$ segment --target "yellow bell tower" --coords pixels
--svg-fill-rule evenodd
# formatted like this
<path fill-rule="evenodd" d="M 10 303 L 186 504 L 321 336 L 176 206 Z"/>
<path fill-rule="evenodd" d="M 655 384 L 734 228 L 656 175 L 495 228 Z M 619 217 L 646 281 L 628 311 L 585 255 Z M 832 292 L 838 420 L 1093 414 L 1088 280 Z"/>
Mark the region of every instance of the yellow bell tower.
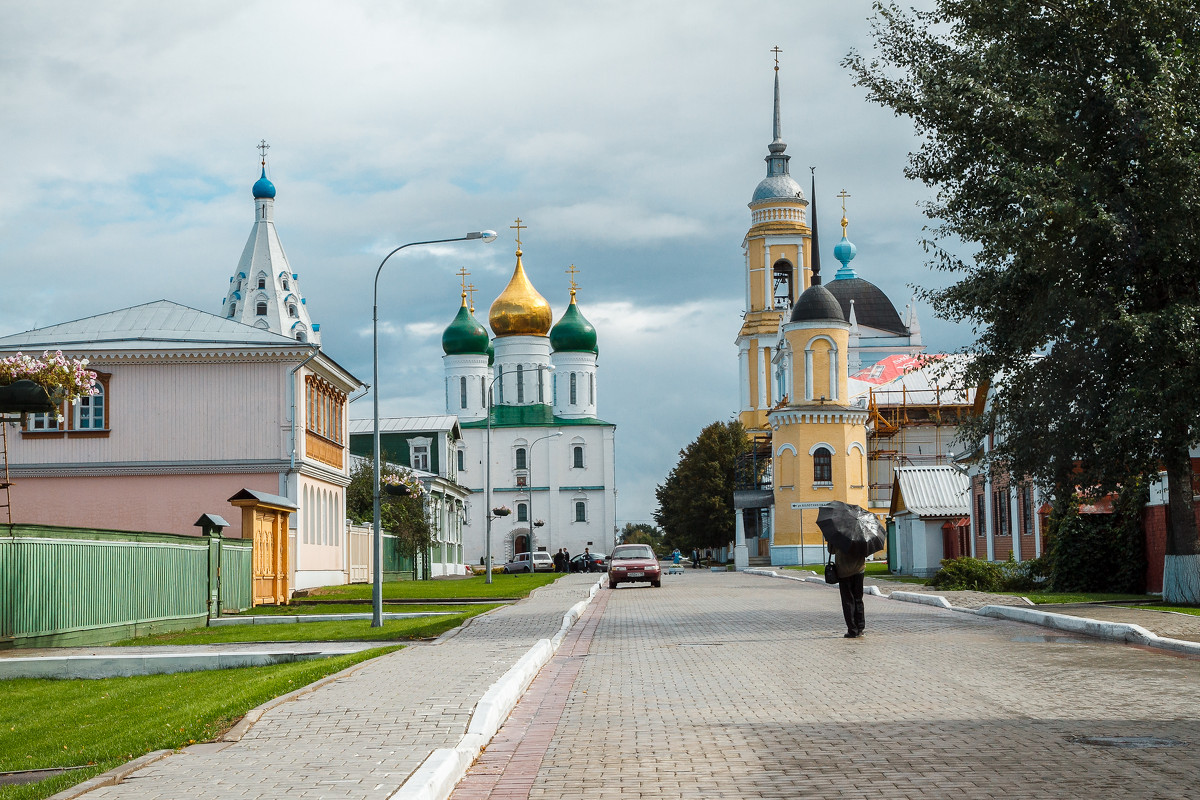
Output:
<path fill-rule="evenodd" d="M 800 296 L 782 330 L 776 361 L 777 380 L 788 392 L 790 400 L 770 410 L 767 418 L 772 430 L 774 517 L 772 564 L 819 563 L 823 558 L 822 534 L 816 524 L 817 507 L 833 500 L 868 507 L 866 429 L 869 414 L 863 399 L 849 397 L 848 367 L 851 324 L 844 319 L 840 303 L 821 283 L 818 265 L 811 274 L 812 285 Z"/>
<path fill-rule="evenodd" d="M 767 412 L 785 399 L 780 387 L 772 378 L 773 347 L 778 338 L 780 325 L 809 284 L 811 233 L 807 223 L 807 203 L 800 186 L 790 175 L 786 146 L 781 137 L 778 53 L 781 49 L 775 47 L 773 139 L 768 148 L 766 177 L 759 183 L 749 204 L 752 214 L 751 225 L 743 242 L 745 261 L 745 312 L 738 337 L 740 384 L 740 421 L 749 432 L 768 428 Z"/>

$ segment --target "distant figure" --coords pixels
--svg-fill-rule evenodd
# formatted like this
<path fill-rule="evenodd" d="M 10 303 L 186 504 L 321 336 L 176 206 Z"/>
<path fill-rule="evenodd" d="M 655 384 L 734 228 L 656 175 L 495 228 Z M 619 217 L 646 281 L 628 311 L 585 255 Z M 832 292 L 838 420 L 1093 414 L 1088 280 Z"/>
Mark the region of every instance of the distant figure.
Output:
<path fill-rule="evenodd" d="M 693 548 L 691 557 L 693 569 L 698 569 L 700 566 L 700 554 L 698 548 Z"/>
<path fill-rule="evenodd" d="M 586 547 L 585 548 L 582 560 L 581 571 L 589 573 L 593 572 L 593 558 L 590 552 L 590 548 Z"/>
<path fill-rule="evenodd" d="M 849 556 L 831 547 L 830 551 L 833 555 L 844 617 L 847 628 L 844 638 L 862 638 L 865 627 L 865 612 L 863 600 L 863 586 L 865 571 L 865 559 Z"/>
<path fill-rule="evenodd" d="M 564 572 L 563 557 L 563 548 L 560 547 L 553 556 L 554 572 Z"/>
<path fill-rule="evenodd" d="M 678 548 L 674 549 L 672 554 L 673 560 L 673 564 L 677 567 L 681 566 L 682 555 Z"/>

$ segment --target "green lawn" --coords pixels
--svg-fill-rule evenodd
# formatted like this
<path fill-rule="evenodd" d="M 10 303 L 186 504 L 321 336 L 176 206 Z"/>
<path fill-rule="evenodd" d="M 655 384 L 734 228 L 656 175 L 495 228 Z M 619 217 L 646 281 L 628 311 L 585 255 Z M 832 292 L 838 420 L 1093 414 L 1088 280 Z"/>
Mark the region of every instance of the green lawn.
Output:
<path fill-rule="evenodd" d="M 1168 611 L 1200 616 L 1200 607 L 1192 606 L 1156 605 L 1145 605 L 1138 608 L 1161 611 Z"/>
<path fill-rule="evenodd" d="M 426 599 L 430 601 L 467 598 L 524 598 L 535 589 L 550 583 L 563 575 L 554 573 L 543 573 L 508 575 L 496 572 L 493 576 L 493 584 L 485 584 L 485 576 L 446 580 L 401 581 L 383 583 L 383 595 L 385 599 Z M 324 600 L 331 599 L 372 599 L 372 588 L 371 584 L 353 584 L 319 588 L 308 591 L 308 596 Z"/>
<path fill-rule="evenodd" d="M 1142 601 L 1146 600 L 1146 595 L 1125 594 L 1117 593 L 1088 593 L 1006 592 L 1001 592 L 1000 594 L 1024 596 L 1037 605 L 1102 602 L 1111 601 Z"/>
<path fill-rule="evenodd" d="M 220 737 L 248 711 L 267 701 L 360 662 L 399 649 L 392 646 L 326 659 L 262 667 L 96 680 L 15 679 L 0 682 L 0 771 L 90 765 L 84 769 L 24 786 L 0 786 L 0 798 L 7 800 L 44 798 L 151 751 L 179 747 Z"/>
<path fill-rule="evenodd" d="M 336 621 L 270 625 L 241 625 L 197 628 L 128 640 L 117 644 L 124 646 L 161 645 L 195 645 L 236 642 L 310 642 L 333 641 L 397 641 L 434 637 L 461 624 L 480 611 L 463 611 L 458 614 L 444 616 L 394 620 L 385 620 L 381 628 L 370 628 L 370 620 Z M 470 606 L 474 608 L 486 610 L 493 606 Z"/>
<path fill-rule="evenodd" d="M 914 579 L 909 576 L 893 576 L 889 574 L 886 562 L 868 562 L 865 566 L 865 576 L 890 580 L 898 580 L 907 577 L 910 581 L 922 579 Z M 819 575 L 824 575 L 825 563 L 817 564 L 793 566 L 787 566 L 783 569 L 794 570 L 805 570 L 817 573 Z"/>
<path fill-rule="evenodd" d="M 318 615 L 337 614 L 370 614 L 373 607 L 369 604 L 335 603 L 307 603 L 301 601 L 293 601 L 289 606 L 259 606 L 237 614 L 225 614 L 226 617 L 265 616 Z M 384 605 L 383 613 L 437 612 L 462 613 L 480 613 L 499 606 L 497 604 L 406 604 Z"/>

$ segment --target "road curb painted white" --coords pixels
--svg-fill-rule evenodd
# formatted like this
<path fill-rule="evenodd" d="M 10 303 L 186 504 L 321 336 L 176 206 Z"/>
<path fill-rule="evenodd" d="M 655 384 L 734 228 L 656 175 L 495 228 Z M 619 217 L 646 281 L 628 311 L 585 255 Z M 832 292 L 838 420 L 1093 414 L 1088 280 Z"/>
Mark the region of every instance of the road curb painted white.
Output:
<path fill-rule="evenodd" d="M 953 607 L 950 603 L 944 596 L 921 593 L 900 591 L 893 591 L 890 595 L 890 599 L 900 601 L 934 606 L 944 608 L 953 611 Z"/>
<path fill-rule="evenodd" d="M 603 578 L 591 586 L 587 599 L 577 603 L 564 614 L 561 628 L 553 638 L 540 640 L 491 686 L 478 701 L 468 724 L 467 731 L 455 748 L 441 748 L 433 751 L 389 798 L 397 800 L 446 800 L 486 745 L 496 733 L 540 670 L 550 659 L 571 627 L 580 617 L 603 583 Z"/>

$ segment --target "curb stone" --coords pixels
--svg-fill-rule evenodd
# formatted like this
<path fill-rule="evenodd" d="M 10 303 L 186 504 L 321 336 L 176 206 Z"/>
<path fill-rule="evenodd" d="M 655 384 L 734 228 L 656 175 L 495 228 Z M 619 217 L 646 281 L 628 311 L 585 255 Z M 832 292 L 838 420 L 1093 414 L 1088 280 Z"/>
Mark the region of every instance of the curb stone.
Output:
<path fill-rule="evenodd" d="M 980 616 L 1023 622 L 1093 637 L 1173 651 L 1185 654 L 1200 656 L 1200 643 L 1162 637 L 1138 625 L 1127 623 L 1116 623 L 1014 606 L 987 605 L 977 609 L 963 608 L 952 605 L 944 596 L 925 593 L 895 591 L 886 596 L 876 586 L 865 587 L 864 592 L 887 599 L 922 604 Z M 749 569 L 745 573 L 825 585 L 823 578 L 782 575 L 773 570 Z"/>
<path fill-rule="evenodd" d="M 140 769 L 177 752 L 169 749 L 165 749 L 151 752 L 62 791 L 48 798 L 47 800 L 73 800 L 95 789 L 120 783 L 127 776 Z"/>

